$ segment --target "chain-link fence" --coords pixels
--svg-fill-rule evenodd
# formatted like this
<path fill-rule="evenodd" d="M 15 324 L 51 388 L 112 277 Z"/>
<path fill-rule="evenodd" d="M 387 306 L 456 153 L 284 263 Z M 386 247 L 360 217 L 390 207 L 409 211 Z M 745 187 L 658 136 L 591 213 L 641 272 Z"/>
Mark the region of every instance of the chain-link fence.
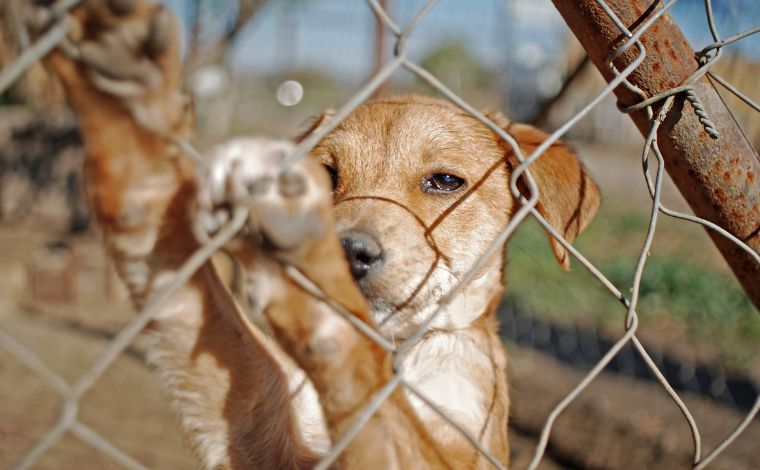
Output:
<path fill-rule="evenodd" d="M 386 338 L 328 297 L 296 268 L 284 270 L 292 280 L 317 298 L 326 301 L 339 314 L 395 358 L 396 353 L 420 341 L 437 317 L 488 262 L 501 252 L 504 244 L 523 221 L 531 216 L 567 250 L 622 304 L 626 331 L 604 351 L 588 373 L 547 417 L 529 469 L 537 468 L 546 450 L 554 424 L 559 416 L 626 347 L 632 347 L 684 416 L 693 437 L 693 468 L 704 468 L 740 435 L 760 410 L 760 397 L 756 397 L 746 416 L 722 442 L 703 445 L 699 429 L 690 411 L 637 337 L 639 289 L 661 213 L 703 226 L 732 243 L 735 248 L 760 264 L 760 257 L 750 245 L 752 237 L 742 239 L 713 223 L 701 218 L 671 210 L 662 204 L 661 197 L 665 161 L 658 142 L 658 130 L 670 117 L 676 100 L 685 99 L 704 127 L 700 130 L 718 142 L 722 137 L 695 90 L 695 84 L 706 75 L 760 113 L 760 106 L 710 70 L 722 56 L 722 48 L 760 31 L 760 27 L 726 38 L 721 37 L 714 24 L 710 0 L 705 0 L 705 14 L 714 43 L 696 53 L 700 66 L 685 80 L 654 96 L 649 96 L 629 80 L 645 59 L 649 49 L 642 40 L 643 34 L 654 27 L 668 27 L 662 18 L 677 1 L 653 2 L 647 15 L 630 29 L 603 0 L 595 3 L 616 26 L 621 39 L 620 44 L 606 60 L 609 84 L 571 118 L 556 130 L 529 155 L 524 155 L 514 138 L 449 89 L 436 77 L 409 58 L 409 47 L 418 24 L 436 7 L 436 0 L 427 1 L 405 26 L 397 24 L 376 0 L 369 0 L 367 4 L 395 40 L 394 54 L 361 89 L 340 108 L 326 125 L 304 140 L 286 160 L 283 169 L 303 157 L 344 119 L 371 96 L 399 69 L 406 69 L 484 124 L 508 144 L 521 163 L 511 174 L 510 188 L 512 195 L 522 204 L 488 248 L 454 288 L 441 298 L 440 303 L 414 334 L 399 344 Z M 624 112 L 644 111 L 648 117 L 648 130 L 642 154 L 643 172 L 652 203 L 648 229 L 630 286 L 630 295 L 626 295 L 546 221 L 537 208 L 539 193 L 529 168 L 552 145 L 618 87 L 624 87 L 640 97 L 641 102 L 620 108 Z M 82 397 L 136 338 L 159 309 L 216 251 L 237 234 L 246 221 L 245 208 L 236 208 L 231 222 L 186 261 L 171 284 L 150 300 L 140 314 L 117 335 L 92 367 L 74 383 L 69 383 L 48 368 L 45 363 L 8 333 L 0 331 L 0 345 L 31 369 L 64 399 L 59 421 L 18 464 L 16 468 L 29 468 L 66 434 L 70 433 L 101 451 L 126 468 L 145 468 L 141 464 L 77 419 Z M 315 468 L 329 468 L 388 397 L 399 388 L 423 402 L 455 428 L 496 468 L 504 467 L 481 443 L 479 439 L 451 418 L 399 371 L 365 406 L 347 432 L 337 440 Z M 75 57 L 74 45 L 67 43 L 67 12 L 78 5 L 78 0 L 60 0 L 49 8 L 44 33 L 13 63 L 0 74 L 0 90 L 7 88 L 33 64 L 57 47 Z M 169 136 L 202 166 L 202 156 L 179 137 Z M 520 179 L 526 183 L 529 193 L 522 193 L 517 184 Z M 655 174 L 650 174 L 652 156 L 658 162 Z M 617 66 L 625 55 L 630 59 L 622 69 Z"/>

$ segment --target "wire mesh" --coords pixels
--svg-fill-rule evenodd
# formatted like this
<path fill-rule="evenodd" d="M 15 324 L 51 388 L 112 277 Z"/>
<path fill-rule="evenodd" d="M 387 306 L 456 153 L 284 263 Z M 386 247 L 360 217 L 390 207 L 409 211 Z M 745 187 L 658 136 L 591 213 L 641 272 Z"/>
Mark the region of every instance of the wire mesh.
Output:
<path fill-rule="evenodd" d="M 529 155 L 524 155 L 517 143 L 510 135 L 444 85 L 439 79 L 409 58 L 408 47 L 416 27 L 436 5 L 436 0 L 428 0 L 406 25 L 398 25 L 376 0 L 368 0 L 368 5 L 395 39 L 394 56 L 336 112 L 329 122 L 302 142 L 283 162 L 281 172 L 300 159 L 365 101 L 399 69 L 406 69 L 487 126 L 510 146 L 520 163 L 511 176 L 510 189 L 513 197 L 521 202 L 520 208 L 454 288 L 448 292 L 416 332 L 399 344 L 385 338 L 331 299 L 294 266 L 286 266 L 285 273 L 306 291 L 328 304 L 370 339 L 398 359 L 397 353 L 420 341 L 434 320 L 502 247 L 518 226 L 528 217 L 532 217 L 585 267 L 625 308 L 625 331 L 567 396 L 553 408 L 545 423 L 529 469 L 537 468 L 545 453 L 554 424 L 562 413 L 628 344 L 632 346 L 684 416 L 692 435 L 694 468 L 704 468 L 738 437 L 760 411 L 760 396 L 732 433 L 705 455 L 699 429 L 688 408 L 668 382 L 637 336 L 638 320 L 637 308 L 641 281 L 655 234 L 660 213 L 703 226 L 726 238 L 760 263 L 760 256 L 742 241 L 714 223 L 669 209 L 661 201 L 664 161 L 657 142 L 657 131 L 668 115 L 677 96 L 682 96 L 691 103 L 706 133 L 716 140 L 721 138 L 694 90 L 693 83 L 706 74 L 760 113 L 760 106 L 710 70 L 720 58 L 723 47 L 760 31 L 757 27 L 722 40 L 715 26 L 710 0 L 705 0 L 705 16 L 714 42 L 696 53 L 701 66 L 682 83 L 656 96 L 649 97 L 627 79 L 646 57 L 646 49 L 639 38 L 677 2 L 673 0 L 658 6 L 646 21 L 630 31 L 603 0 L 595 0 L 627 39 L 606 61 L 614 79 L 579 111 L 553 133 Z M 628 298 L 592 263 L 557 232 L 536 209 L 540 194 L 529 169 L 543 153 L 621 84 L 641 97 L 640 103 L 620 109 L 626 113 L 645 109 L 651 123 L 642 154 L 642 162 L 646 185 L 652 200 L 648 229 L 631 282 L 631 294 Z M 0 345 L 42 379 L 64 399 L 59 421 L 17 465 L 19 469 L 29 468 L 68 431 L 126 468 L 139 469 L 145 467 L 77 419 L 81 398 L 143 329 L 158 309 L 215 252 L 237 234 L 245 222 L 246 211 L 238 207 L 231 222 L 187 260 L 172 282 L 151 299 L 139 315 L 115 337 L 108 348 L 80 379 L 71 385 L 49 369 L 42 360 L 7 333 L 0 330 Z M 400 387 L 419 399 L 460 433 L 497 469 L 505 467 L 470 433 L 405 378 L 403 368 L 397 367 L 393 378 L 372 397 L 343 436 L 338 439 L 315 468 L 323 469 L 331 466 L 387 398 Z M 56 47 L 62 47 L 67 30 L 66 12 L 79 2 L 62 0 L 53 5 L 49 13 L 50 28 L 13 63 L 0 73 L 0 94 L 21 76 L 25 70 Z M 189 156 L 201 165 L 202 157 L 192 146 L 179 137 L 169 136 Z M 636 51 L 636 57 L 625 69 L 619 70 L 614 66 L 615 59 L 630 51 Z M 649 169 L 651 155 L 658 161 L 654 179 Z M 516 183 L 522 178 L 527 185 L 528 193 L 522 192 Z"/>

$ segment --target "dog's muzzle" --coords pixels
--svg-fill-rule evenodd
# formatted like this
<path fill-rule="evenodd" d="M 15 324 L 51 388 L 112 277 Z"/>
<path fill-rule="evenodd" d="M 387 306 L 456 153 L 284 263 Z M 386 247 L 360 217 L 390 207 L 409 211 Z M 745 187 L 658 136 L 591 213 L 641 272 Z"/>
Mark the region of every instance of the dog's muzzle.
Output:
<path fill-rule="evenodd" d="M 383 251 L 382 247 L 375 237 L 364 231 L 355 229 L 350 229 L 341 233 L 341 240 L 353 277 L 357 282 L 367 276 L 372 269 L 379 265 L 383 257 Z"/>

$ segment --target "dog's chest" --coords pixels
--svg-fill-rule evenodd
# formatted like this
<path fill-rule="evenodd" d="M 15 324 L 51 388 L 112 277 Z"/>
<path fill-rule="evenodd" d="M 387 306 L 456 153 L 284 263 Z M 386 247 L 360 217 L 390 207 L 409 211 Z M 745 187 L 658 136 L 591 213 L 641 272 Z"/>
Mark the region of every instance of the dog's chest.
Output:
<path fill-rule="evenodd" d="M 440 332 L 427 337 L 413 348 L 403 353 L 400 361 L 405 380 L 421 394 L 473 435 L 477 435 L 485 423 L 492 396 L 491 390 L 493 373 L 490 369 L 491 362 L 483 347 L 483 340 L 479 339 L 480 333 L 465 330 L 452 333 Z M 291 405 L 294 409 L 294 415 L 307 445 L 318 452 L 325 452 L 329 447 L 329 439 L 316 392 L 301 370 L 293 370 L 289 372 L 290 388 L 294 393 Z M 449 426 L 440 426 L 441 419 L 438 413 L 421 399 L 407 390 L 407 395 L 416 413 L 424 422 L 433 423 L 446 434 L 454 429 Z"/>

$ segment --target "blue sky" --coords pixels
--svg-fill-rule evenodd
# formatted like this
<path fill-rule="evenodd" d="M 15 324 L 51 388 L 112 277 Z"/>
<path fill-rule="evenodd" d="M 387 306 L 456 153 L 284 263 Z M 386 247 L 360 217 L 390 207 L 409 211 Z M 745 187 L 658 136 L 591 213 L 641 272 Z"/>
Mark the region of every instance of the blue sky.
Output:
<path fill-rule="evenodd" d="M 291 68 L 315 68 L 348 80 L 364 79 L 371 69 L 374 34 L 374 21 L 369 8 L 364 0 L 272 0 L 247 28 L 234 48 L 231 56 L 233 65 L 240 70 L 266 74 Z M 411 57 L 419 58 L 446 39 L 456 38 L 464 43 L 487 64 L 496 69 L 503 69 L 508 62 L 526 54 L 540 54 L 551 60 L 560 58 L 570 33 L 548 0 L 441 0 L 417 28 L 410 42 Z M 717 26 L 723 37 L 760 24 L 760 0 L 713 0 Z M 680 0 L 673 9 L 673 16 L 696 49 L 712 42 L 706 25 L 703 0 Z M 403 24 L 424 4 L 424 0 L 389 0 L 391 15 Z M 207 0 L 206 17 L 234 16 L 236 1 Z M 760 58 L 760 34 L 742 41 L 730 49 Z M 188 17 L 187 4 L 184 0 L 164 0 L 168 4 Z M 224 21 L 208 21 L 212 33 L 224 27 Z"/>

